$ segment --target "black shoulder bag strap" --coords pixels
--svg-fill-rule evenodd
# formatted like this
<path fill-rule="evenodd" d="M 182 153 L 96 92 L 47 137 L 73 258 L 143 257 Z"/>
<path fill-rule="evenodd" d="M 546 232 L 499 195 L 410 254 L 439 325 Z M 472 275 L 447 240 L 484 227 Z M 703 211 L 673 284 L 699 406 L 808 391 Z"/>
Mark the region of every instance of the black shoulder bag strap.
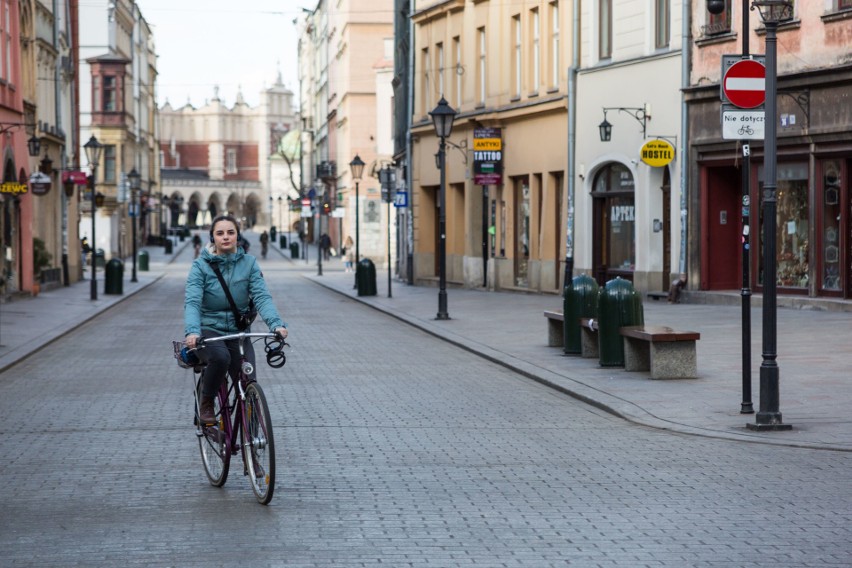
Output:
<path fill-rule="evenodd" d="M 237 308 L 232 296 L 221 272 L 217 264 L 209 261 L 207 261 L 215 273 L 221 285 L 235 317 L 235 321 L 239 322 L 241 315 Z"/>

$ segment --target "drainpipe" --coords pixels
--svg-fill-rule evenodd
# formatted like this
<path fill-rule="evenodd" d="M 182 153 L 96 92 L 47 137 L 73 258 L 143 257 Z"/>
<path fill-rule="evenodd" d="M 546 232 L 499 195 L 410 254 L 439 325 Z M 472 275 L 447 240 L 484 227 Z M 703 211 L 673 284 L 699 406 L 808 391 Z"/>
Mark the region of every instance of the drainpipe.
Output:
<path fill-rule="evenodd" d="M 580 61 L 579 57 L 580 51 L 580 3 L 575 1 L 573 5 L 572 16 L 572 64 L 568 71 L 568 167 L 566 239 L 566 257 L 564 275 L 563 288 L 571 284 L 573 277 L 574 255 L 574 202 L 576 173 L 576 159 L 575 155 L 576 135 L 576 94 L 577 88 L 576 79 Z"/>
<path fill-rule="evenodd" d="M 682 96 L 681 109 L 681 127 L 680 140 L 681 178 L 680 182 L 681 194 L 680 204 L 681 218 L 681 234 L 679 268 L 679 273 L 687 273 L 688 205 L 688 175 L 690 164 L 688 157 L 688 107 Z M 683 13 L 682 20 L 682 91 L 690 86 L 691 59 L 690 57 L 691 35 L 690 21 L 691 23 L 690 2 L 682 2 Z"/>

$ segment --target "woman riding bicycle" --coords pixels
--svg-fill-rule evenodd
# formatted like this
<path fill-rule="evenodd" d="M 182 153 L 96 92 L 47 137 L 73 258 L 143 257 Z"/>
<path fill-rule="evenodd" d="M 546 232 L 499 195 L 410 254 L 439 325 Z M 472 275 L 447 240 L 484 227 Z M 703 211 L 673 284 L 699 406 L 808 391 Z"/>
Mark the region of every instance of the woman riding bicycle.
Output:
<path fill-rule="evenodd" d="M 254 256 L 248 255 L 238 245 L 240 234 L 237 220 L 227 214 L 214 218 L 210 231 L 210 244 L 202 250 L 200 257 L 194 261 L 187 279 L 185 295 L 185 343 L 194 350 L 200 337 L 208 338 L 246 331 L 237 327 L 237 318 L 214 268 L 218 268 L 240 314 L 247 312 L 251 300 L 269 329 L 285 339 L 289 333 L 275 306 Z M 215 422 L 214 398 L 228 371 L 234 378 L 239 372 L 239 340 L 209 343 L 196 354 L 206 365 L 202 381 L 200 412 L 200 420 L 207 424 Z M 246 339 L 244 345 L 246 357 L 254 366 L 255 356 L 251 341 Z"/>

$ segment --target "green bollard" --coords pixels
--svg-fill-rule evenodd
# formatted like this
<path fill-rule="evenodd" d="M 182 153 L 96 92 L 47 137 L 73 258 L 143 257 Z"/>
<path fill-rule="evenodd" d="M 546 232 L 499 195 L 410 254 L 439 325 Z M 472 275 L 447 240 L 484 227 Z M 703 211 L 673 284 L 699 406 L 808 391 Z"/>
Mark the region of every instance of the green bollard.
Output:
<path fill-rule="evenodd" d="M 105 283 L 104 294 L 119 295 L 123 294 L 123 264 L 120 259 L 114 258 L 106 263 L 105 272 Z"/>
<path fill-rule="evenodd" d="M 356 273 L 357 296 L 374 296 L 377 294 L 376 273 L 376 269 L 374 263 L 368 258 L 364 258 L 359 263 L 359 267 Z"/>
<path fill-rule="evenodd" d="M 149 271 L 149 252 L 142 250 L 144 251 L 139 251 L 138 256 L 138 267 L 139 271 Z"/>
<path fill-rule="evenodd" d="M 600 366 L 605 367 L 624 366 L 624 343 L 619 328 L 623 326 L 644 324 L 644 314 L 640 296 L 634 288 L 632 283 L 619 277 L 607 283 L 599 295 L 598 310 L 598 333 Z"/>
<path fill-rule="evenodd" d="M 579 319 L 584 318 L 596 318 L 598 314 L 598 298 L 600 289 L 596 281 L 588 275 L 579 275 L 572 280 L 571 285 L 564 289 L 563 316 L 564 354 L 581 354 L 582 348 L 582 339 Z"/>

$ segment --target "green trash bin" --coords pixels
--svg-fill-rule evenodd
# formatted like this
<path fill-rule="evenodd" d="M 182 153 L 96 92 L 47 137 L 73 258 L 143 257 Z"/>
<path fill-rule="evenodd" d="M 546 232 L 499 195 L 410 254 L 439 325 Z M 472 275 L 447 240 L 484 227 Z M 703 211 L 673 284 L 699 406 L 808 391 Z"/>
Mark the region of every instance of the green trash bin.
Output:
<path fill-rule="evenodd" d="M 170 238 L 166 238 L 164 242 L 164 253 L 167 254 L 172 254 L 173 250 L 173 244 Z"/>
<path fill-rule="evenodd" d="M 588 275 L 579 275 L 572 280 L 570 286 L 565 287 L 563 295 L 563 320 L 564 354 L 581 354 L 582 348 L 582 341 L 581 330 L 579 322 L 581 318 L 597 318 L 598 300 L 600 289 L 596 281 Z"/>
<path fill-rule="evenodd" d="M 290 247 L 291 259 L 295 259 L 299 258 L 300 249 L 299 248 L 299 243 L 295 242 L 291 242 Z"/>
<path fill-rule="evenodd" d="M 118 258 L 114 258 L 106 263 L 105 272 L 105 285 L 104 294 L 119 295 L 123 294 L 123 263 Z"/>
<path fill-rule="evenodd" d="M 600 291 L 598 306 L 598 326 L 599 360 L 602 367 L 624 366 L 624 352 L 623 339 L 618 328 L 623 326 L 644 324 L 644 314 L 640 296 L 634 288 L 632 283 L 619 277 L 606 283 L 604 289 Z"/>
<path fill-rule="evenodd" d="M 139 271 L 149 271 L 149 252 L 143 250 L 138 253 L 138 267 Z"/>
<path fill-rule="evenodd" d="M 105 265 L 105 253 L 104 249 L 98 248 L 95 253 L 95 260 L 97 268 L 103 268 Z"/>
<path fill-rule="evenodd" d="M 368 258 L 363 258 L 358 264 L 356 271 L 357 296 L 373 296 L 377 294 L 376 275 L 376 269 L 374 263 Z"/>
<path fill-rule="evenodd" d="M 279 238 L 279 245 L 282 249 L 286 247 L 287 246 L 286 237 L 284 234 L 281 234 Z"/>

